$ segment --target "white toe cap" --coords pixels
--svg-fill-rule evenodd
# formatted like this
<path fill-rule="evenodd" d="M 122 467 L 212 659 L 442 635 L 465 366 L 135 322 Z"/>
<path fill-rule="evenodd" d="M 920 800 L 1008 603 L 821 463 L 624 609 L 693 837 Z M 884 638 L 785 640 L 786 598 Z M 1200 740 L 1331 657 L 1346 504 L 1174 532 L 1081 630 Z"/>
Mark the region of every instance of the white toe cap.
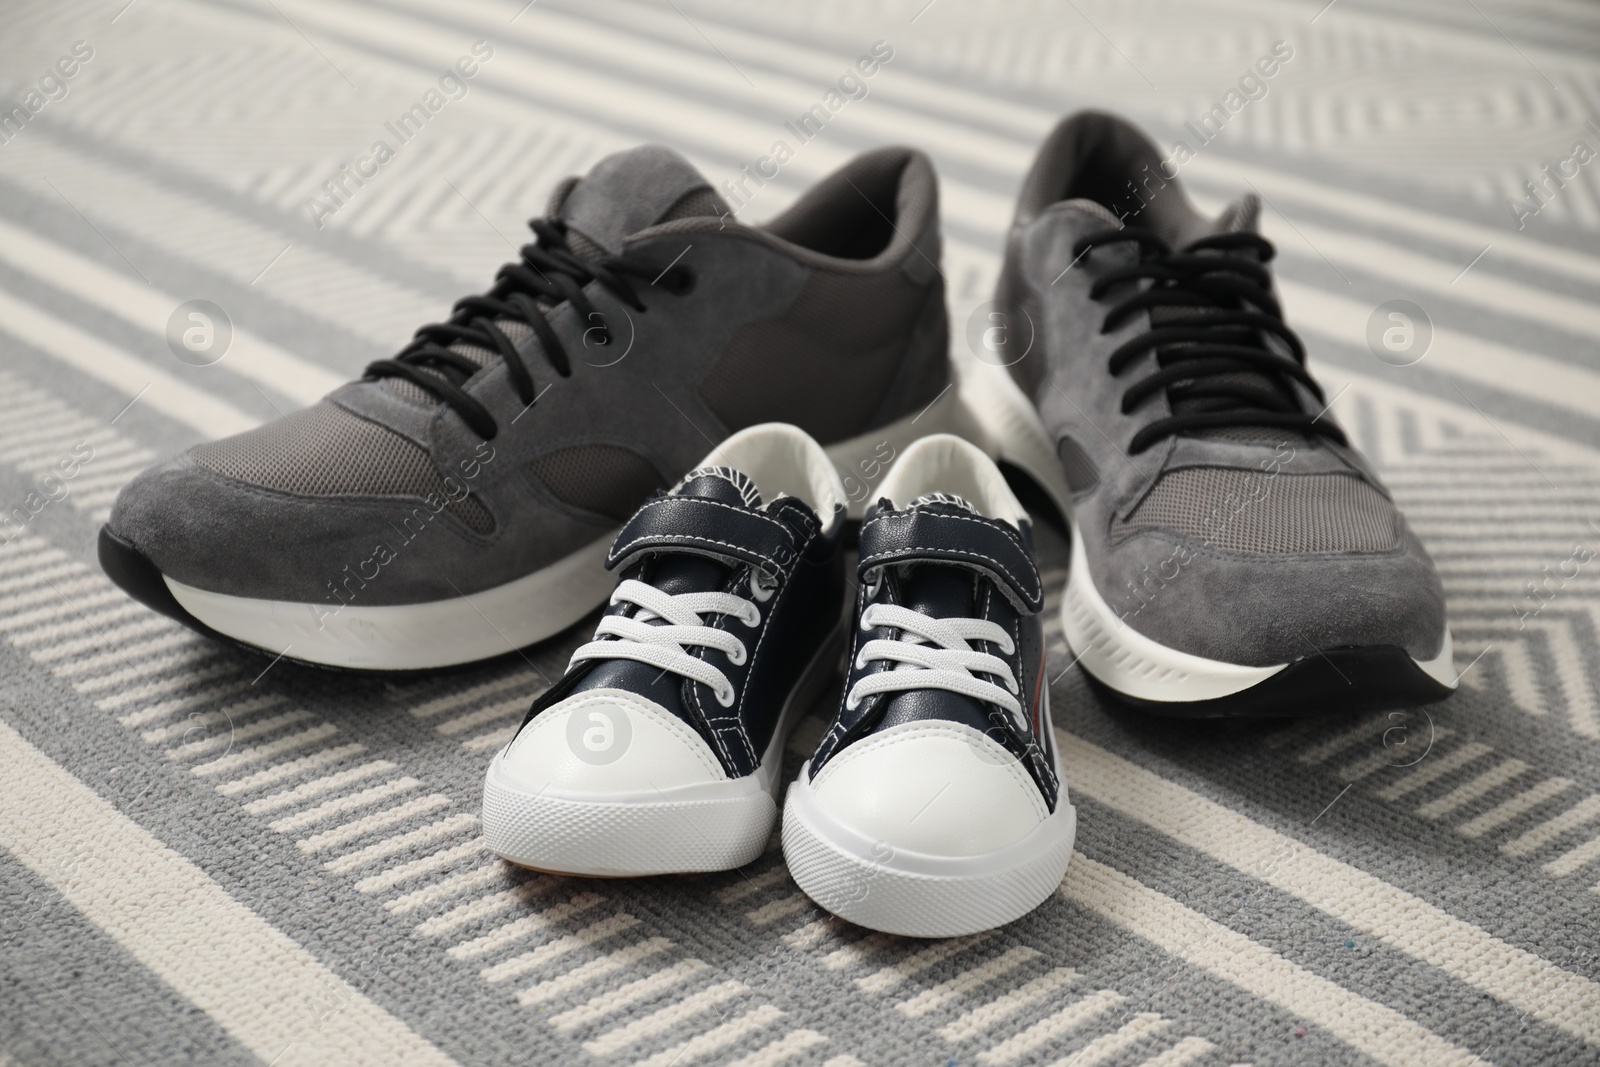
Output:
<path fill-rule="evenodd" d="M 619 799 L 726 780 L 726 775 L 713 752 L 693 728 L 655 702 L 621 689 L 599 689 L 574 695 L 541 713 L 519 733 L 498 759 L 498 775 L 517 787 L 601 800 L 613 795 Z"/>
<path fill-rule="evenodd" d="M 994 740 L 965 725 L 938 721 L 905 723 L 850 745 L 827 763 L 811 784 L 819 806 L 837 821 L 866 837 L 901 850 L 945 857 L 966 857 L 989 853 L 1023 839 L 1050 815 L 1046 802 L 1025 766 Z"/>

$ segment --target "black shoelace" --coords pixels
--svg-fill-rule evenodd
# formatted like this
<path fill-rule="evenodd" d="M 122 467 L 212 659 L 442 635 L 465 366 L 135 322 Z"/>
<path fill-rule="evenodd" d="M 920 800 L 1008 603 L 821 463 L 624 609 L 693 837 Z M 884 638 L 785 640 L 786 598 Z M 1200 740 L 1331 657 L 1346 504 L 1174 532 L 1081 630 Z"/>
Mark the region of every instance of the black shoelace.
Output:
<path fill-rule="evenodd" d="M 1152 282 L 1109 308 L 1100 331 L 1108 334 L 1138 312 L 1165 307 L 1195 310 L 1194 314 L 1165 318 L 1113 351 L 1108 370 L 1116 376 L 1145 353 L 1155 349 L 1158 368 L 1125 390 L 1120 410 L 1128 415 L 1149 398 L 1164 389 L 1174 412 L 1138 430 L 1129 447 L 1136 454 L 1169 436 L 1196 431 L 1254 426 L 1273 427 L 1304 435 L 1319 434 L 1347 444 L 1343 431 L 1304 410 L 1290 383 L 1297 381 L 1321 401 L 1324 393 L 1305 368 L 1305 348 L 1296 334 L 1286 325 L 1265 265 L 1275 253 L 1271 243 L 1252 233 L 1232 233 L 1204 237 L 1175 253 L 1159 235 L 1135 227 L 1086 235 L 1072 249 L 1075 259 L 1098 247 L 1128 242 L 1138 245 L 1139 263 L 1107 273 L 1092 286 L 1089 296 L 1098 302 L 1114 287 L 1146 280 Z M 1281 340 L 1291 354 L 1284 355 L 1265 344 L 1263 333 Z"/>
<path fill-rule="evenodd" d="M 488 408 L 461 388 L 483 365 L 449 346 L 463 342 L 500 354 L 506 365 L 510 380 L 525 408 L 538 398 L 533 378 L 513 342 L 494 321 L 503 318 L 525 323 L 534 331 L 552 368 L 563 378 L 573 373 L 568 354 L 545 316 L 548 306 L 568 301 L 588 327 L 584 342 L 607 346 L 613 339 L 609 325 L 585 295 L 582 287 L 595 280 L 637 312 L 647 310 L 628 278 L 652 279 L 670 292 L 682 294 L 690 289 L 694 278 L 687 268 L 675 265 L 667 270 L 619 256 L 606 256 L 592 263 L 579 258 L 568 246 L 566 223 L 559 219 L 534 219 L 529 223 L 537 242 L 520 248 L 520 260 L 501 267 L 489 292 L 467 297 L 454 304 L 450 321 L 422 326 L 405 349 L 391 359 L 375 361 L 365 369 L 366 379 L 398 378 L 410 381 L 457 411 L 478 436 L 491 440 L 499 429 Z"/>

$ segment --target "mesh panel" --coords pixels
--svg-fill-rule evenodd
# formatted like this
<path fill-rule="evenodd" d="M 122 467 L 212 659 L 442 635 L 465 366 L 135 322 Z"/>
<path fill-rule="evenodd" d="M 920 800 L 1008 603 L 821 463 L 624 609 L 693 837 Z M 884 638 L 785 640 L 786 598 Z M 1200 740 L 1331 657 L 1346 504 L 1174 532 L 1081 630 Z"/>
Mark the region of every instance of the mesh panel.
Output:
<path fill-rule="evenodd" d="M 687 192 L 659 218 L 657 222 L 664 222 L 692 216 L 719 216 L 730 210 L 724 199 L 709 186 Z"/>
<path fill-rule="evenodd" d="M 448 500 L 444 480 L 422 447 L 335 404 L 323 402 L 242 434 L 197 446 L 190 453 L 203 468 L 248 484 L 285 493 L 312 497 L 361 496 L 426 497 L 431 493 Z M 445 508 L 479 534 L 494 530 L 493 517 L 475 496 L 469 494 Z"/>
<path fill-rule="evenodd" d="M 1121 528 L 1125 530 L 1158 529 L 1179 533 L 1192 541 L 1226 551 L 1256 554 L 1391 551 L 1399 545 L 1400 520 L 1398 512 L 1383 494 L 1357 477 L 1340 474 L 1293 475 L 1219 468 L 1184 468 L 1165 474 Z"/>
<path fill-rule="evenodd" d="M 1086 450 L 1071 435 L 1064 435 L 1058 443 L 1057 450 L 1069 488 L 1075 493 L 1083 492 L 1093 488 L 1099 481 L 1098 468 Z"/>
<path fill-rule="evenodd" d="M 601 246 L 577 230 L 569 230 L 566 236 L 566 244 L 569 250 L 579 259 L 587 263 L 595 263 L 608 255 L 607 251 Z"/>
<path fill-rule="evenodd" d="M 664 213 L 660 222 L 693 216 L 719 215 L 728 210 L 725 201 L 707 186 L 687 193 Z M 404 379 L 391 378 L 385 380 L 384 387 L 397 395 L 415 403 L 432 405 L 439 401 L 416 384 Z M 567 245 L 579 259 L 594 262 L 607 255 L 606 251 L 581 233 L 574 230 L 567 233 Z M 530 326 L 518 320 L 500 318 L 495 323 L 515 345 L 520 345 L 533 332 Z M 464 354 L 481 366 L 487 366 L 499 353 L 458 341 L 449 347 L 451 351 Z M 538 303 L 547 309 L 556 305 L 550 298 L 541 298 Z"/>
<path fill-rule="evenodd" d="M 1256 194 L 1243 194 L 1238 200 L 1228 205 L 1218 217 L 1215 227 L 1217 233 L 1258 232 L 1259 228 L 1260 201 Z"/>
<path fill-rule="evenodd" d="M 1106 224 L 1110 229 L 1119 230 L 1124 228 L 1124 223 L 1108 208 L 1096 201 L 1083 198 L 1075 198 L 1063 202 L 1077 210 L 1097 218 Z"/>
<path fill-rule="evenodd" d="M 552 494 L 565 503 L 621 521 L 628 519 L 652 492 L 665 487 L 666 482 L 647 459 L 627 448 L 608 445 L 585 445 L 559 450 L 538 458 L 530 464 L 530 469 Z"/>
<path fill-rule="evenodd" d="M 709 216 L 719 216 L 728 211 L 728 206 L 721 196 L 707 185 L 685 193 L 650 225 L 655 225 L 688 217 Z M 587 262 L 595 262 L 610 254 L 604 248 L 577 230 L 568 230 L 567 245 L 578 258 Z"/>

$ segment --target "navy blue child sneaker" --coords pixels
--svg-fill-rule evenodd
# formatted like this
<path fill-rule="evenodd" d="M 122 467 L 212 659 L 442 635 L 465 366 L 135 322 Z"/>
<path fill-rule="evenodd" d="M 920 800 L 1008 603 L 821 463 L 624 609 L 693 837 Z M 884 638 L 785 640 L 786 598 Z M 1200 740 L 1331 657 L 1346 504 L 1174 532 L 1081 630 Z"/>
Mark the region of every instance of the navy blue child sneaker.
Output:
<path fill-rule="evenodd" d="M 996 467 L 979 448 L 952 435 L 921 438 L 896 461 L 861 529 L 858 594 L 846 686 L 836 720 L 788 792 L 782 840 L 791 875 L 817 904 L 854 923 L 896 935 L 946 937 L 986 930 L 1019 918 L 1042 903 L 1060 884 L 1071 856 L 1076 826 L 1051 725 L 1040 614 L 1044 600 L 1027 516 Z"/>
<path fill-rule="evenodd" d="M 483 805 L 483 837 L 491 850 L 509 861 L 545 871 L 598 876 L 629 876 L 732 869 L 760 856 L 774 827 L 784 742 L 794 724 L 833 678 L 843 647 L 845 490 L 823 447 L 792 424 L 761 424 L 731 436 L 667 492 L 653 495 L 623 527 L 605 561 L 621 577 L 592 640 L 577 649 L 564 677 L 535 701 L 521 729 L 488 768 Z"/>

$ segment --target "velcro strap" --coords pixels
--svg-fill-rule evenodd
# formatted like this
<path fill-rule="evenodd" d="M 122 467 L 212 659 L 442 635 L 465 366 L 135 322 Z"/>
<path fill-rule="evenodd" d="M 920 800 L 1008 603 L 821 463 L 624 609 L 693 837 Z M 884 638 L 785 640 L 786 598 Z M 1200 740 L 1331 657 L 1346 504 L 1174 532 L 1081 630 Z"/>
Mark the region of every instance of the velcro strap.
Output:
<path fill-rule="evenodd" d="M 903 511 L 882 511 L 862 525 L 859 540 L 859 572 L 864 576 L 869 569 L 891 564 L 936 561 L 972 568 L 994 580 L 1018 608 L 1032 615 L 1043 608 L 1042 584 L 1036 565 L 1016 532 L 999 521 L 972 514 L 959 514 L 916 507 Z"/>
<path fill-rule="evenodd" d="M 794 533 L 787 526 L 767 516 L 742 507 L 703 498 L 666 496 L 646 502 L 622 529 L 609 552 L 604 566 L 609 570 L 624 568 L 641 555 L 663 551 L 688 552 L 734 559 L 757 567 L 777 579 L 791 566 L 797 555 Z"/>

